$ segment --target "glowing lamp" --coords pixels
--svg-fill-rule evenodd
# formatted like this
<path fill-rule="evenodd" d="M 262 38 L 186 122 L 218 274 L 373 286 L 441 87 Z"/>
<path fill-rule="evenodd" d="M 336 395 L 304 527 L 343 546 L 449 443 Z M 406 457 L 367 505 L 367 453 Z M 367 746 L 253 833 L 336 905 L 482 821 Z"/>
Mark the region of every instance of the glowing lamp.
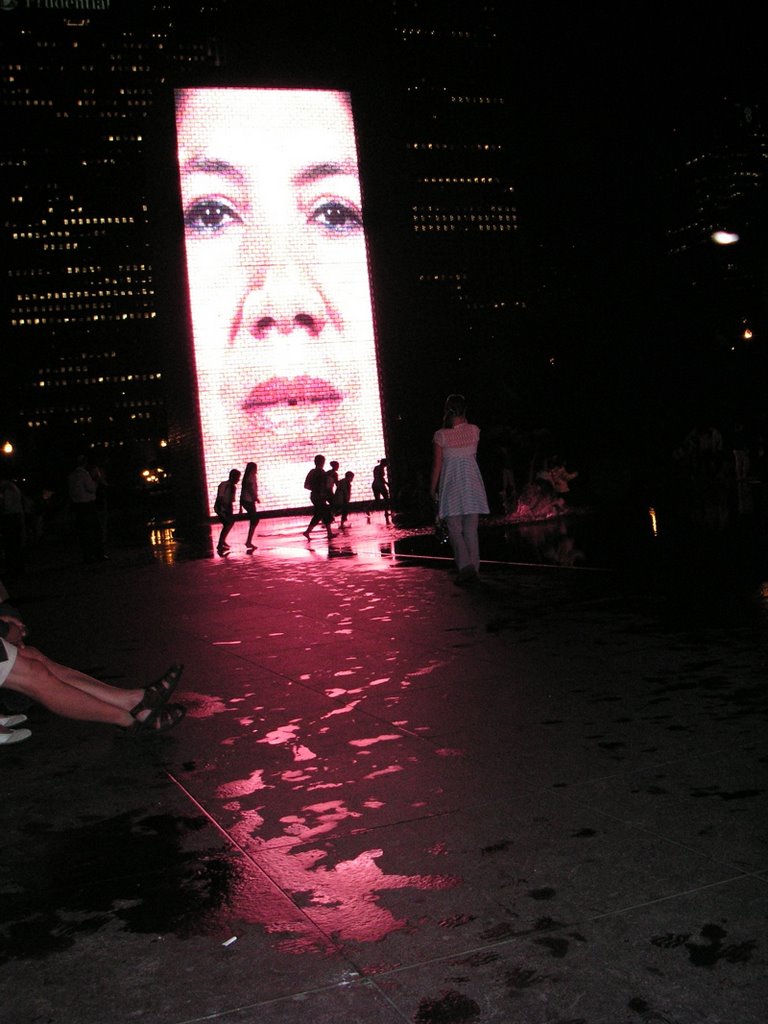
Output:
<path fill-rule="evenodd" d="M 716 244 L 721 245 L 731 245 L 737 243 L 739 240 L 739 236 L 737 233 L 720 230 L 716 230 L 711 236 L 712 241 Z"/>

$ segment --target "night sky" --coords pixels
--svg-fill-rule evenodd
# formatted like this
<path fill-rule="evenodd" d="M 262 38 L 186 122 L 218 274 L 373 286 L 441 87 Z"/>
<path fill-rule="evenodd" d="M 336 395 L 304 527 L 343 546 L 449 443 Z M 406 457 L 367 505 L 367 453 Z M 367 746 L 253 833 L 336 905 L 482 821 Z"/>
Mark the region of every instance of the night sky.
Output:
<path fill-rule="evenodd" d="M 709 114 L 723 97 L 760 106 L 766 93 L 764 46 L 759 26 L 730 7 L 714 16 L 699 7 L 652 17 L 647 7 L 559 7 L 498 3 L 504 61 L 496 73 L 508 102 L 520 236 L 531 312 L 527 322 L 529 362 L 522 362 L 509 419 L 529 426 L 556 422 L 588 437 L 636 437 L 645 423 L 661 424 L 659 442 L 667 446 L 692 417 L 711 407 L 713 416 L 732 417 L 742 401 L 746 416 L 762 416 L 765 356 L 758 339 L 749 362 L 739 366 L 685 333 L 691 311 L 667 277 L 664 230 L 668 226 L 664 177 L 680 151 L 707 145 Z M 386 83 L 395 81 L 389 0 L 341 1 L 325 6 L 298 0 L 279 5 L 232 0 L 221 24 L 225 60 L 214 77 L 232 84 L 323 85 L 357 90 L 380 121 L 381 131 L 370 132 L 363 157 L 379 176 L 376 186 L 385 199 L 396 155 L 389 151 L 386 140 L 398 119 Z M 396 307 L 399 266 L 411 239 L 387 234 L 377 223 L 377 272 L 389 309 Z M 428 407 L 414 427 L 417 437 L 431 419 L 445 382 L 438 349 L 425 345 L 415 384 L 417 398 L 427 391 Z M 390 373 L 400 391 L 398 341 L 394 336 Z M 466 81 L 486 70 L 480 65 L 458 69 Z M 762 236 L 753 248 L 765 268 Z M 409 339 L 403 340 L 412 363 L 419 363 Z"/>
<path fill-rule="evenodd" d="M 725 98 L 760 107 L 766 88 L 759 27 L 730 10 L 712 14 L 697 6 L 654 15 L 648 7 L 498 5 L 499 25 L 508 60 L 498 71 L 498 83 L 508 99 L 520 237 L 529 264 L 523 268 L 530 286 L 528 361 L 521 359 L 510 416 L 531 427 L 538 422 L 556 423 L 561 432 L 583 433 L 586 445 L 610 438 L 617 444 L 646 435 L 665 449 L 695 417 L 761 416 L 765 355 L 757 344 L 743 366 L 697 334 L 698 315 L 668 276 L 665 230 L 669 227 L 669 197 L 665 178 L 681 152 L 693 153 L 708 146 L 711 111 Z M 314 4 L 290 3 L 265 21 L 254 5 L 238 0 L 228 10 L 227 70 L 237 80 L 309 81 L 368 89 L 386 117 L 386 89 L 377 98 L 378 80 L 387 81 L 393 51 L 386 42 L 390 4 L 338 3 L 321 11 Z M 416 366 L 421 390 L 442 373 L 438 351 L 425 346 L 422 366 Z M 401 255 L 383 243 L 379 264 L 391 269 Z M 462 66 L 456 75 L 471 79 L 475 69 Z M 408 351 L 410 368 L 418 358 Z"/>

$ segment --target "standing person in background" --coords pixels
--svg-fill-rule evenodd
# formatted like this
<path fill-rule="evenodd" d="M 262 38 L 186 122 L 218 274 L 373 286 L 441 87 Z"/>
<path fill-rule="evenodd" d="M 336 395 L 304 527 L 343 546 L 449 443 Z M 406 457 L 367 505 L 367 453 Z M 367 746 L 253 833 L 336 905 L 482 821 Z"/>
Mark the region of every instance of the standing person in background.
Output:
<path fill-rule="evenodd" d="M 330 499 L 332 503 L 333 496 L 339 483 L 339 462 L 334 460 L 330 464 L 330 468 L 327 472 L 330 494 Z"/>
<path fill-rule="evenodd" d="M 0 480 L 0 562 L 10 578 L 19 575 L 24 571 L 26 547 L 26 532 L 23 494 L 15 482 L 8 478 Z"/>
<path fill-rule="evenodd" d="M 322 454 L 317 454 L 314 460 L 314 468 L 310 470 L 305 479 L 304 488 L 310 491 L 310 499 L 315 511 L 303 535 L 308 539 L 311 532 L 318 523 L 322 522 L 326 528 L 328 540 L 332 539 L 332 534 L 330 525 L 332 516 L 329 506 L 330 494 L 330 481 L 328 473 L 324 470 L 325 458 Z"/>
<path fill-rule="evenodd" d="M 430 489 L 433 500 L 437 502 L 439 519 L 445 519 L 458 574 L 457 585 L 469 585 L 477 581 L 479 572 L 478 518 L 480 514 L 487 514 L 489 510 L 484 486 L 476 458 L 480 432 L 479 427 L 468 422 L 466 416 L 466 401 L 462 395 L 452 394 L 446 399 L 443 426 L 433 437 L 433 460 Z"/>
<path fill-rule="evenodd" d="M 102 467 L 92 462 L 87 468 L 96 486 L 95 499 L 95 510 L 100 532 L 101 543 L 105 558 L 108 545 L 108 486 L 105 473 Z"/>
<path fill-rule="evenodd" d="M 68 477 L 68 492 L 75 518 L 76 528 L 84 561 L 89 563 L 103 560 L 105 556 L 102 540 L 101 528 L 98 518 L 96 502 L 97 485 L 87 468 L 87 461 L 84 455 L 80 455 L 75 467 Z"/>
<path fill-rule="evenodd" d="M 226 543 L 226 539 L 235 521 L 234 510 L 234 504 L 236 496 L 236 487 L 240 477 L 239 470 L 232 468 L 229 473 L 228 479 L 219 483 L 216 499 L 214 505 L 214 510 L 221 520 L 222 525 L 217 546 L 218 554 L 225 554 L 231 547 Z"/>
<path fill-rule="evenodd" d="M 379 502 L 383 502 L 385 516 L 385 520 L 388 524 L 390 520 L 390 493 L 386 474 L 388 463 L 386 458 L 382 458 L 373 469 L 373 478 L 371 486 L 375 502 L 375 507 L 379 507 Z"/>
<path fill-rule="evenodd" d="M 351 485 L 355 475 L 353 471 L 347 471 L 344 476 L 339 482 L 333 496 L 333 507 L 335 514 L 340 515 L 340 529 L 345 530 L 350 507 L 351 499 Z"/>
<path fill-rule="evenodd" d="M 256 505 L 259 501 L 258 492 L 258 470 L 256 462 L 248 462 L 243 473 L 241 488 L 240 506 L 247 513 L 249 525 L 245 548 L 250 552 L 256 549 L 252 541 L 255 530 L 259 522 L 259 517 L 256 510 Z"/>

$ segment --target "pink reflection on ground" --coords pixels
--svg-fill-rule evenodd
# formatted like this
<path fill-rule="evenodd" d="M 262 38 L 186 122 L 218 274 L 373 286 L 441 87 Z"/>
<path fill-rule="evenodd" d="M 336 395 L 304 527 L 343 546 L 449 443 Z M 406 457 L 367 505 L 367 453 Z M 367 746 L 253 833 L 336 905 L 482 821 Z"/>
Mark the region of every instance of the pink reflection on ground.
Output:
<path fill-rule="evenodd" d="M 420 669 L 408 672 L 408 676 L 414 678 L 430 674 L 436 670 L 444 666 L 448 662 L 440 661 L 434 661 Z"/>
<path fill-rule="evenodd" d="M 402 734 L 384 734 L 379 736 L 348 741 L 350 745 L 360 748 L 367 748 L 381 742 L 397 740 L 402 740 Z"/>
<path fill-rule="evenodd" d="M 317 755 L 307 747 L 304 745 L 298 744 L 293 747 L 293 751 L 294 761 L 298 762 L 315 759 Z"/>
<path fill-rule="evenodd" d="M 184 691 L 184 703 L 187 709 L 187 714 L 192 718 L 206 718 L 228 711 L 227 706 L 217 697 L 189 691 Z"/>
<path fill-rule="evenodd" d="M 231 797 L 248 795 L 258 790 L 262 790 L 268 788 L 263 779 L 263 769 L 256 769 L 247 779 L 241 780 L 237 780 L 220 786 L 218 790 L 218 795 L 222 797 Z"/>
<path fill-rule="evenodd" d="M 338 708 L 326 713 L 325 715 L 321 716 L 323 720 L 339 715 L 349 713 L 360 704 L 360 700 L 354 700 L 342 707 Z"/>
<path fill-rule="evenodd" d="M 400 772 L 404 770 L 402 766 L 392 765 L 387 767 L 370 773 L 363 777 L 367 780 L 369 780 L 392 773 Z"/>
<path fill-rule="evenodd" d="M 300 726 L 299 719 L 271 731 L 267 733 L 261 738 L 257 742 L 264 744 L 275 745 L 286 745 L 292 742 L 299 730 Z"/>
<path fill-rule="evenodd" d="M 282 781 L 290 783 L 297 783 L 305 781 L 309 781 L 312 777 L 306 770 L 292 770 L 282 772 L 280 776 Z"/>
<path fill-rule="evenodd" d="M 268 933 L 290 935 L 277 944 L 282 951 L 296 953 L 319 952 L 331 953 L 338 948 L 338 942 L 378 942 L 392 932 L 406 927 L 407 921 L 396 917 L 380 903 L 380 894 L 388 890 L 411 888 L 422 890 L 445 890 L 461 885 L 461 878 L 444 875 L 387 875 L 376 862 L 385 854 L 378 848 L 364 850 L 354 857 L 329 863 L 334 847 L 312 848 L 306 843 L 336 829 L 344 821 L 361 818 L 361 814 L 346 807 L 343 801 L 329 801 L 304 807 L 301 815 L 290 815 L 282 819 L 283 834 L 272 839 L 262 839 L 253 834 L 264 823 L 257 811 L 244 811 L 231 831 L 234 839 L 275 884 L 275 891 L 260 894 L 258 903 L 249 908 L 248 918 L 254 923 L 261 923 Z M 306 917 L 287 917 L 283 893 L 288 893 L 296 899 Z"/>

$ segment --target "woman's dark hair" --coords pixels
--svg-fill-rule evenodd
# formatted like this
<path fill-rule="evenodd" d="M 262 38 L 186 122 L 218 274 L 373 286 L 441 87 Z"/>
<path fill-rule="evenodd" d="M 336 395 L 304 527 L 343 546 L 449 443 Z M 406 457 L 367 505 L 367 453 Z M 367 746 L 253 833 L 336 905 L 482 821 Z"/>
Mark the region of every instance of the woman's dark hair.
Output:
<path fill-rule="evenodd" d="M 243 480 L 244 482 L 250 478 L 257 470 L 257 464 L 254 462 L 248 462 L 245 467 L 243 475 Z"/>
<path fill-rule="evenodd" d="M 444 411 L 445 418 L 456 416 L 464 416 L 466 412 L 466 401 L 463 395 L 457 394 L 452 394 L 447 397 L 445 404 Z"/>

